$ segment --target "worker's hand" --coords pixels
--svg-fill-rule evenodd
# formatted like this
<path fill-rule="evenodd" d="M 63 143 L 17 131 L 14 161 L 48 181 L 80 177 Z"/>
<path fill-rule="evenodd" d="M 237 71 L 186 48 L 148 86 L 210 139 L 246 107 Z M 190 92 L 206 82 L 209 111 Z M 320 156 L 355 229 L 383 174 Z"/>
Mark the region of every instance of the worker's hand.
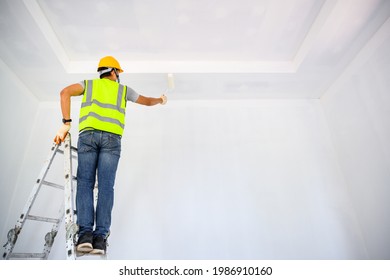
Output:
<path fill-rule="evenodd" d="M 165 105 L 167 102 L 167 98 L 163 93 L 163 96 L 162 94 L 160 98 L 162 99 L 162 103 L 160 104 Z"/>
<path fill-rule="evenodd" d="M 57 145 L 64 141 L 65 138 L 67 134 L 71 127 L 71 125 L 69 124 L 64 124 L 58 131 L 54 139 L 54 141 Z"/>

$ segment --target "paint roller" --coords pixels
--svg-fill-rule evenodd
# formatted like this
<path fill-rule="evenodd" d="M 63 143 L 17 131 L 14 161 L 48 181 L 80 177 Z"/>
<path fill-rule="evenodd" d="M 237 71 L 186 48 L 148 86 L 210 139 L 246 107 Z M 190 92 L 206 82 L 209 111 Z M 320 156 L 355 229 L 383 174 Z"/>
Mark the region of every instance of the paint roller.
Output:
<path fill-rule="evenodd" d="M 167 74 L 167 80 L 168 86 L 165 92 L 166 93 L 161 96 L 161 97 L 163 100 L 162 104 L 165 105 L 167 101 L 167 97 L 164 95 L 166 94 L 173 91 L 175 86 L 174 85 L 174 78 L 172 73 L 168 73 L 170 74 Z"/>
<path fill-rule="evenodd" d="M 175 86 L 174 85 L 174 78 L 172 73 L 169 73 L 168 75 L 167 73 L 168 87 L 166 92 L 170 92 L 173 91 Z"/>

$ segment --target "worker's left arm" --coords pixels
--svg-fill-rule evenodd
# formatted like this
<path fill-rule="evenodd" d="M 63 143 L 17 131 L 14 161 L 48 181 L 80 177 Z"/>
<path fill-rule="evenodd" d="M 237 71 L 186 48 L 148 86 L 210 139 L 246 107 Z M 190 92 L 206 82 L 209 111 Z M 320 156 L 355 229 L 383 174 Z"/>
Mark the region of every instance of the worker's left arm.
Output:
<path fill-rule="evenodd" d="M 162 104 L 164 105 L 167 101 L 167 97 L 164 95 L 163 95 L 159 98 L 147 97 L 140 95 L 139 96 L 136 101 L 137 104 L 139 104 L 147 106 L 153 106 L 158 104 Z"/>
<path fill-rule="evenodd" d="M 153 106 L 158 104 L 162 104 L 162 105 L 166 104 L 167 100 L 167 98 L 164 94 L 160 96 L 160 98 L 147 97 L 142 95 L 141 95 L 134 90 L 130 87 L 127 86 L 126 89 L 127 89 L 126 94 L 126 99 L 129 101 L 139 104 L 147 106 Z"/>

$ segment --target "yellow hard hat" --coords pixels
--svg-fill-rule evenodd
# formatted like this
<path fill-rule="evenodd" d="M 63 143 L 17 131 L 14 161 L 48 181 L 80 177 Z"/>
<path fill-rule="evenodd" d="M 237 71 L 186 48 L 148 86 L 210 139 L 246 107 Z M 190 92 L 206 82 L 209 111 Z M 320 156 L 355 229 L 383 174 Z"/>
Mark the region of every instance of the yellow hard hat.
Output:
<path fill-rule="evenodd" d="M 106 57 L 101 58 L 99 62 L 98 68 L 103 67 L 111 68 L 115 68 L 119 70 L 119 73 L 122 73 L 123 71 L 119 63 L 114 57 L 110 56 L 106 56 Z"/>

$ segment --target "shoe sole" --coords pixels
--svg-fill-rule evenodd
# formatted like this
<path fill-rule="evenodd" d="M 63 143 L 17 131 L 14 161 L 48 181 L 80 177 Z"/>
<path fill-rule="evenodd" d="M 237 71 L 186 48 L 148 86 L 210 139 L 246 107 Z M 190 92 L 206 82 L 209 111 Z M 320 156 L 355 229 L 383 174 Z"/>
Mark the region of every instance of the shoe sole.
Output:
<path fill-rule="evenodd" d="M 81 243 L 83 244 L 79 244 L 76 249 L 79 252 L 86 253 L 90 253 L 93 249 L 93 248 L 91 243 Z"/>
<path fill-rule="evenodd" d="M 90 254 L 103 255 L 105 254 L 105 250 L 101 249 L 94 249 L 90 251 Z"/>

